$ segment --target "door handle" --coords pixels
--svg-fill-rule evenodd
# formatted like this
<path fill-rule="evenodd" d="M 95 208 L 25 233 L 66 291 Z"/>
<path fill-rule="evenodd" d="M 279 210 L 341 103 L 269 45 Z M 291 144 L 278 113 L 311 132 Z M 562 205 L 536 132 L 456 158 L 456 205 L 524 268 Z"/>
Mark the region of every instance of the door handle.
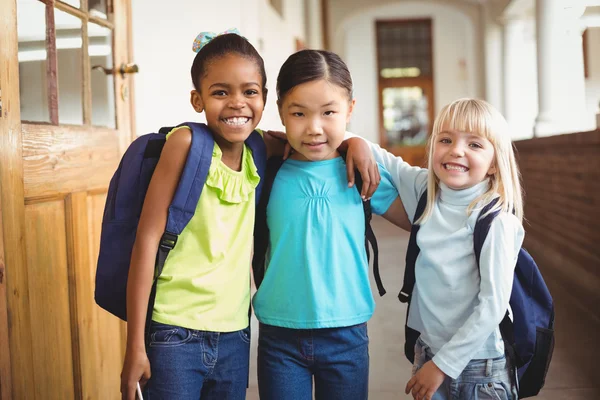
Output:
<path fill-rule="evenodd" d="M 116 75 L 118 72 L 123 78 L 125 74 L 131 74 L 139 72 L 139 68 L 137 64 L 133 63 L 127 63 L 129 64 L 122 63 L 118 69 L 116 68 L 109 69 L 99 65 L 92 66 L 92 70 L 96 69 L 100 69 L 107 75 Z"/>

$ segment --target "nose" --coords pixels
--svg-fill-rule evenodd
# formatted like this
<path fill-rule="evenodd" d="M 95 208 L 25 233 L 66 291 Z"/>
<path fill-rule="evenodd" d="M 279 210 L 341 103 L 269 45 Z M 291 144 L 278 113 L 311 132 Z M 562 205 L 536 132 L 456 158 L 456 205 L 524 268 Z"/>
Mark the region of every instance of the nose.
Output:
<path fill-rule="evenodd" d="M 239 94 L 231 94 L 229 100 L 228 106 L 233 109 L 240 109 L 244 107 L 245 105 L 245 99 L 242 93 L 237 93 Z"/>
<path fill-rule="evenodd" d="M 308 134 L 311 135 L 322 135 L 323 133 L 323 129 L 322 124 L 319 118 L 312 118 L 309 125 L 308 126 Z"/>
<path fill-rule="evenodd" d="M 451 156 L 459 158 L 464 156 L 464 150 L 462 144 L 458 143 L 454 143 L 451 149 L 450 154 Z"/>

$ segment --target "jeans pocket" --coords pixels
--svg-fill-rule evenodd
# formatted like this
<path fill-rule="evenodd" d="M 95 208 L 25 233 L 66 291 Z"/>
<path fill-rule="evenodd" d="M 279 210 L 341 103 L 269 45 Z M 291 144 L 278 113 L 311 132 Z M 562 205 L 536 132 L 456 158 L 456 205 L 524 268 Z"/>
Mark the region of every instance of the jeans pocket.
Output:
<path fill-rule="evenodd" d="M 175 346 L 182 345 L 188 342 L 192 339 L 193 335 L 189 329 L 172 325 L 160 324 L 153 322 L 150 329 L 150 336 L 149 347 L 167 346 Z"/>
<path fill-rule="evenodd" d="M 367 322 L 364 323 L 356 325 L 357 332 L 358 332 L 361 337 L 361 339 L 368 343 L 369 341 L 368 329 Z"/>
<path fill-rule="evenodd" d="M 472 398 L 475 400 L 512 400 L 509 388 L 507 388 L 503 382 L 489 382 L 475 385 L 475 396 Z"/>
<path fill-rule="evenodd" d="M 243 342 L 249 344 L 250 342 L 250 328 L 248 327 L 238 331 L 240 337 Z"/>

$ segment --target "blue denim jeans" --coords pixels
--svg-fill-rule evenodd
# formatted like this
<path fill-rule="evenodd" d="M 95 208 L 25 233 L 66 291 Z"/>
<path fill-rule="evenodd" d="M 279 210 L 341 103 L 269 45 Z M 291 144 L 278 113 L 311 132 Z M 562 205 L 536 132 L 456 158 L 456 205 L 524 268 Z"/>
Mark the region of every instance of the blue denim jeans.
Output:
<path fill-rule="evenodd" d="M 147 352 L 151 368 L 151 377 L 144 391 L 144 400 L 198 399 L 207 400 L 245 400 L 249 371 L 249 353 L 250 343 L 249 328 L 233 332 L 223 333 L 194 330 L 160 323 L 153 321 L 148 332 Z"/>
<path fill-rule="evenodd" d="M 312 400 L 314 379 L 314 392 L 316 400 L 362 400 L 368 398 L 369 359 L 367 327 L 365 323 L 349 327 L 321 329 L 290 329 L 261 324 L 259 328 L 258 363 L 258 381 L 261 400 Z"/>
<path fill-rule="evenodd" d="M 457 379 L 452 379 L 448 375 L 431 400 L 518 400 L 514 374 L 514 370 L 511 366 L 508 358 L 503 356 L 495 359 L 479 359 L 471 360 Z M 431 360 L 433 355 L 429 347 L 419 338 L 415 346 L 415 361 L 413 365 L 413 375 L 427 362 Z"/>

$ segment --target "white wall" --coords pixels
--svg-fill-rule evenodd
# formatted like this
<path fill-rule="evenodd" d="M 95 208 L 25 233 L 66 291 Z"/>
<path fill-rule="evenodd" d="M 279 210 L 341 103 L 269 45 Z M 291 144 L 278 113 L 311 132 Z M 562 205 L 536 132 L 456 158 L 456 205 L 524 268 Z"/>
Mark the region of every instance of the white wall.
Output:
<path fill-rule="evenodd" d="M 132 0 L 132 21 L 134 61 L 139 65 L 140 71 L 135 77 L 135 100 L 137 135 L 154 131 L 162 126 L 171 125 L 190 120 L 205 121 L 203 114 L 199 115 L 191 108 L 188 95 L 192 89 L 190 70 L 195 54 L 191 49 L 196 35 L 202 31 L 220 32 L 235 26 L 257 49 L 264 59 L 267 73 L 267 86 L 269 91 L 265 112 L 259 127 L 266 129 L 282 129 L 277 112 L 275 90 L 277 74 L 281 65 L 289 55 L 295 51 L 295 37 L 305 41 L 304 1 L 285 0 L 282 17 L 272 8 L 267 0 L 222 0 L 215 2 L 172 0 L 166 8 L 161 0 Z"/>
<path fill-rule="evenodd" d="M 434 100 L 434 109 L 436 113 L 446 104 L 459 97 L 478 97 L 483 87 L 479 72 L 482 67 L 475 36 L 476 29 L 472 20 L 456 8 L 434 3 L 404 2 L 400 4 L 390 4 L 366 10 L 361 10 L 360 14 L 347 17 L 335 32 L 336 43 L 342 40 L 343 46 L 342 55 L 348 65 L 353 77 L 357 102 L 350 126 L 351 130 L 375 142 L 379 142 L 378 93 L 377 83 L 378 78 L 376 54 L 375 23 L 377 19 L 431 18 L 433 22 Z"/>
<path fill-rule="evenodd" d="M 598 108 L 600 101 L 600 27 L 593 28 L 588 28 L 587 58 L 588 64 L 588 72 L 589 76 L 586 80 L 586 97 L 587 113 L 591 119 L 595 116 L 595 114 L 600 112 Z"/>

